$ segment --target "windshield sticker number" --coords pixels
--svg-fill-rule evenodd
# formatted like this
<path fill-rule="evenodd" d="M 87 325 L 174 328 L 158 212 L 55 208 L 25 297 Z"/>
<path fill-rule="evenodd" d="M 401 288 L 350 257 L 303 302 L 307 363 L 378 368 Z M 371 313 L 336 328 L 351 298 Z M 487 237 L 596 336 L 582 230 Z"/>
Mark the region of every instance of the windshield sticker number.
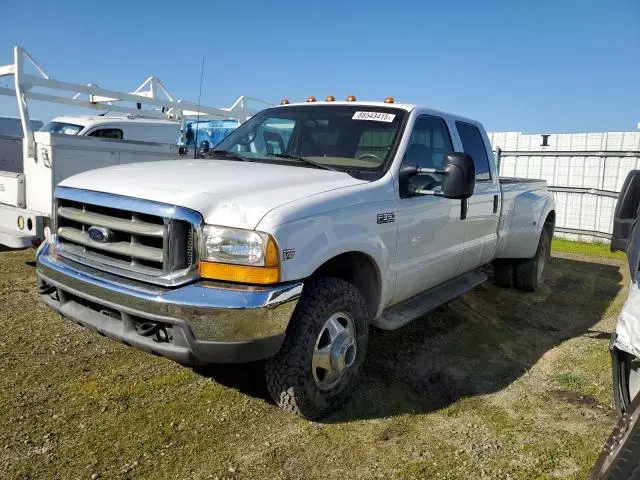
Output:
<path fill-rule="evenodd" d="M 383 122 L 392 123 L 396 115 L 382 112 L 364 111 L 356 111 L 351 119 L 356 120 L 365 120 Z"/>

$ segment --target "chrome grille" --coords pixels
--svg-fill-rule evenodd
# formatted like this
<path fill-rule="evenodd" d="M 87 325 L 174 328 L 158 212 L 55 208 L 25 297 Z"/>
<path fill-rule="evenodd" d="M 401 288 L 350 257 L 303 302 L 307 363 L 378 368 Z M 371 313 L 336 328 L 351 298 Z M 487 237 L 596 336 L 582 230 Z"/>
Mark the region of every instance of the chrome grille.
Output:
<path fill-rule="evenodd" d="M 132 278 L 163 285 L 178 285 L 193 278 L 197 266 L 194 235 L 201 221 L 199 215 L 192 211 L 162 204 L 106 194 L 59 187 L 56 191 L 55 216 L 58 252 L 63 256 L 93 267 Z M 108 232 L 108 238 L 102 242 L 90 237 L 88 232 L 91 227 L 97 227 L 103 232 Z"/>

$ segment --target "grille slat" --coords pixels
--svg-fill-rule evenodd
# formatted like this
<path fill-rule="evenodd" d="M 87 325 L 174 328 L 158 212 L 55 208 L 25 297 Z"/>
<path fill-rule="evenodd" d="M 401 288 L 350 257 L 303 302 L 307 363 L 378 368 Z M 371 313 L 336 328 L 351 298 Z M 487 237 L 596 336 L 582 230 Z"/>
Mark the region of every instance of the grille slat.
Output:
<path fill-rule="evenodd" d="M 155 262 L 163 263 L 163 249 L 139 245 L 130 242 L 122 241 L 106 243 L 97 242 L 91 239 L 87 233 L 72 227 L 59 227 L 58 234 L 60 238 L 88 247 L 98 250 L 102 250 L 119 255 Z"/>
<path fill-rule="evenodd" d="M 164 225 L 160 225 L 137 220 L 134 214 L 131 220 L 123 219 L 72 207 L 58 207 L 58 216 L 72 220 L 80 223 L 98 226 L 133 234 L 159 238 L 163 238 Z"/>
<path fill-rule="evenodd" d="M 88 253 L 85 247 L 64 242 L 59 246 L 59 250 L 62 255 L 77 261 L 82 261 L 90 253 L 91 259 L 106 266 L 104 270 L 116 273 L 120 270 L 128 271 L 142 275 L 157 276 L 159 272 L 159 268 L 151 267 L 139 264 L 132 264 L 130 260 L 124 260 L 95 251 Z"/>

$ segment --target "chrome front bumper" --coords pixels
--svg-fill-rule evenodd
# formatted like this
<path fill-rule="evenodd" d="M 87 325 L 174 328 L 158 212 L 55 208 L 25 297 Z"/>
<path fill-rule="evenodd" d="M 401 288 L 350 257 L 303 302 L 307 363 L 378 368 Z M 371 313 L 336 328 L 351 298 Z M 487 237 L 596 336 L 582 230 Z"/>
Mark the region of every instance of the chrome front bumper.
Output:
<path fill-rule="evenodd" d="M 177 288 L 167 288 L 145 284 L 94 269 L 72 261 L 57 254 L 53 244 L 46 243 L 36 252 L 37 273 L 40 296 L 46 304 L 66 317 L 85 327 L 95 330 L 104 335 L 140 349 L 186 364 L 227 363 L 252 361 L 275 355 L 281 346 L 289 322 L 303 288 L 302 282 L 267 287 L 247 286 L 208 281 L 201 281 Z"/>

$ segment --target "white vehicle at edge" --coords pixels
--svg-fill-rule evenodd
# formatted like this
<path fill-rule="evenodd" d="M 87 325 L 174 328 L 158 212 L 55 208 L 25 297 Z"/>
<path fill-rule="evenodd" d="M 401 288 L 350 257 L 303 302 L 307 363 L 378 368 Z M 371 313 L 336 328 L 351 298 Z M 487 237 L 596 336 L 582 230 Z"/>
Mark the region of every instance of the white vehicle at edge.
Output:
<path fill-rule="evenodd" d="M 205 160 L 122 165 L 87 172 L 65 179 L 55 191 L 54 233 L 36 254 L 39 292 L 46 304 L 79 324 L 135 347 L 187 364 L 264 360 L 268 389 L 278 406 L 314 419 L 336 408 L 349 394 L 364 362 L 369 325 L 392 331 L 488 279 L 481 267 L 492 262 L 499 285 L 533 291 L 541 284 L 555 221 L 554 203 L 543 180 L 499 179 L 487 134 L 479 122 L 413 105 L 388 102 L 332 101 L 285 105 L 260 111 L 219 144 Z"/>
<path fill-rule="evenodd" d="M 612 358 L 613 390 L 614 403 L 619 414 L 629 413 L 629 406 L 640 390 L 640 287 L 638 282 L 639 278 L 640 256 L 640 225 L 638 218 L 640 203 L 640 170 L 632 170 L 627 176 L 619 195 L 614 215 L 613 233 L 611 239 L 611 251 L 624 251 L 627 255 L 631 281 L 627 299 L 617 321 L 616 328 L 611 337 L 610 348 Z"/>

